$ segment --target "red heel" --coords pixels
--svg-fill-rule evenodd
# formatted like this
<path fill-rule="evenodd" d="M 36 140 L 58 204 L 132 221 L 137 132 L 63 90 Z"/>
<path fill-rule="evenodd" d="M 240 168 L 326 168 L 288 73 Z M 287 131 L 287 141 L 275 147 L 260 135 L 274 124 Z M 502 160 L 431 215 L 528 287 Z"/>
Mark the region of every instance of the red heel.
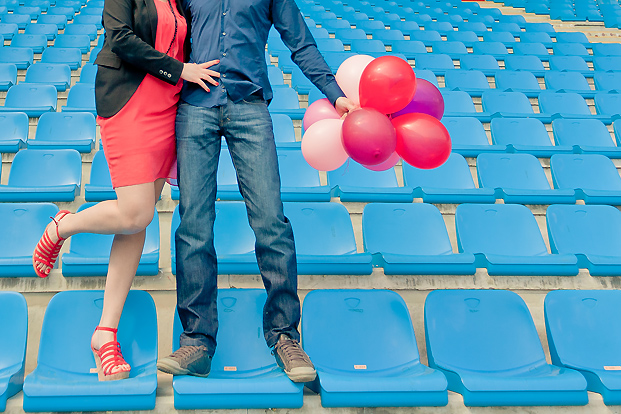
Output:
<path fill-rule="evenodd" d="M 98 351 L 91 346 L 96 364 L 99 381 L 107 381 L 125 379 L 129 377 L 131 367 L 117 372 L 112 373 L 112 370 L 116 367 L 123 365 L 129 365 L 124 359 L 121 353 L 120 345 L 116 340 L 117 329 L 97 326 L 95 330 L 106 331 L 114 333 L 114 340 L 106 343 L 101 346 Z"/>
<path fill-rule="evenodd" d="M 44 278 L 48 276 L 58 257 L 61 248 L 65 240 L 64 238 L 60 237 L 58 229 L 58 224 L 60 220 L 70 213 L 68 210 L 62 210 L 57 213 L 55 217 L 51 218 L 54 222 L 56 226 L 56 232 L 58 237 L 58 241 L 54 243 L 48 235 L 46 228 L 33 253 L 33 266 L 36 273 L 39 277 Z M 49 267 L 43 271 L 38 268 L 39 263 Z"/>

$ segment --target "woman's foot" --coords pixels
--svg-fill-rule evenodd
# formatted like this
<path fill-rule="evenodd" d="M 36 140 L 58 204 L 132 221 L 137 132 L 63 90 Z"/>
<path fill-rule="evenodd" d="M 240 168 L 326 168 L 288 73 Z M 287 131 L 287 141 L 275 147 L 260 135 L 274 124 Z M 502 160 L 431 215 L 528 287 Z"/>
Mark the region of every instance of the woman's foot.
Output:
<path fill-rule="evenodd" d="M 97 327 L 91 339 L 91 346 L 95 359 L 99 381 L 104 381 L 124 379 L 129 377 L 131 367 L 124 359 L 121 353 L 120 345 L 116 339 L 116 335 L 117 329 L 104 327 Z"/>
<path fill-rule="evenodd" d="M 40 277 L 47 277 L 53 268 L 65 238 L 59 229 L 60 222 L 63 218 L 71 213 L 65 209 L 56 214 L 46 228 L 44 233 L 37 245 L 33 254 L 33 266 L 37 275 Z"/>

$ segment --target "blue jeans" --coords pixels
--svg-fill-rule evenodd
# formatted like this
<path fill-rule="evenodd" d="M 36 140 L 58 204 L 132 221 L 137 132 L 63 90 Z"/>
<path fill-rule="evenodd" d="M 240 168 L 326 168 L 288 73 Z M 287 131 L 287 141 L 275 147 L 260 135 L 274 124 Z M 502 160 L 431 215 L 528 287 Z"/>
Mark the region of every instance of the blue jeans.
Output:
<path fill-rule="evenodd" d="M 280 192 L 280 179 L 271 119 L 265 100 L 252 96 L 238 103 L 229 100 L 225 106 L 210 108 L 193 106 L 183 102 L 179 105 L 176 122 L 178 169 L 180 196 L 179 210 L 181 222 L 175 236 L 176 246 L 177 309 L 184 331 L 180 339 L 180 345 L 205 345 L 212 356 L 215 351 L 218 325 L 217 310 L 217 260 L 214 244 L 214 231 L 217 168 L 221 145 L 221 136 L 225 137 L 236 171 L 240 191 L 245 201 L 249 222 L 256 236 L 255 251 L 263 282 L 267 292 L 267 299 L 263 314 L 263 330 L 268 346 L 273 347 L 282 333 L 299 340 L 300 303 L 297 294 L 297 271 L 295 249 L 292 226 L 284 215 Z"/>

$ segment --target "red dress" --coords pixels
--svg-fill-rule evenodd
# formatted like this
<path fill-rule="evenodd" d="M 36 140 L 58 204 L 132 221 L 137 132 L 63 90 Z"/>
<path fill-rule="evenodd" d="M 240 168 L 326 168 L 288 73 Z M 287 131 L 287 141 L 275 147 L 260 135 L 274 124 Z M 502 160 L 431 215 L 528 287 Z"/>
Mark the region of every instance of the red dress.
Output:
<path fill-rule="evenodd" d="M 127 104 L 114 116 L 107 118 L 98 117 L 103 145 L 110 171 L 113 188 L 153 182 L 160 178 L 168 178 L 176 157 L 175 128 L 176 112 L 183 81 L 180 79 L 176 85 L 172 85 L 151 75 L 147 74 Z M 175 37 L 175 18 L 167 1 L 153 0 L 156 6 L 158 16 L 155 49 L 165 54 L 174 37 L 174 42 L 167 55 L 183 62 L 184 42 L 187 31 L 187 25 L 185 20 L 173 6 L 177 22 L 177 32 Z"/>

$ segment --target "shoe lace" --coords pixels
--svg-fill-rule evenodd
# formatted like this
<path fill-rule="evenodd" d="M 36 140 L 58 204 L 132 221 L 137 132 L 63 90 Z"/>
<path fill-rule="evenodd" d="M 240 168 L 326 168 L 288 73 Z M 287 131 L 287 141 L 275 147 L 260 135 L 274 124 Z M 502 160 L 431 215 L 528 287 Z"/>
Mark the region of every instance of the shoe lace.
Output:
<path fill-rule="evenodd" d="M 306 355 L 296 340 L 288 338 L 286 339 L 282 339 L 278 341 L 275 347 L 276 351 L 280 349 L 288 360 L 306 360 Z"/>
<path fill-rule="evenodd" d="M 200 351 L 206 350 L 206 347 L 202 346 L 182 346 L 174 353 L 176 357 L 177 356 L 183 359 L 190 357 L 196 353 Z"/>

